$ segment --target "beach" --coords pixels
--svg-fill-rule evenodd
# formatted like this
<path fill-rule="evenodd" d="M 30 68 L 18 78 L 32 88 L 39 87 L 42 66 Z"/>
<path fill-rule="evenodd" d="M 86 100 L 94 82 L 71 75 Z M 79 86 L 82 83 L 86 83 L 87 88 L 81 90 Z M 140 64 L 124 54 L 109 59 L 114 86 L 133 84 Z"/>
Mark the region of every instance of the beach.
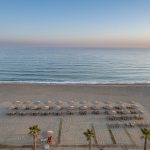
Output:
<path fill-rule="evenodd" d="M 28 134 L 29 130 L 28 131 L 29 126 L 34 124 L 38 124 L 41 129 L 41 136 L 38 141 L 38 145 L 42 147 L 42 143 L 39 140 L 46 136 L 47 131 L 51 130 L 55 133 L 53 135 L 55 142 L 52 149 L 68 149 L 73 150 L 76 148 L 79 150 L 87 149 L 88 145 L 83 133 L 87 128 L 92 128 L 96 135 L 93 141 L 93 149 L 103 148 L 105 150 L 123 150 L 125 146 L 130 150 L 137 149 L 141 150 L 143 146 L 144 141 L 140 139 L 141 135 L 140 126 L 145 124 L 150 125 L 149 119 L 150 101 L 150 84 L 83 84 L 40 84 L 34 83 L 30 84 L 24 83 L 1 83 L 0 86 L 0 138 L 0 144 L 6 145 L 17 146 L 23 146 L 23 145 L 31 147 L 32 143 L 32 137 Z M 144 119 L 122 120 L 108 120 L 109 115 L 105 114 L 105 110 L 101 108 L 103 113 L 96 115 L 89 113 L 82 115 L 78 113 L 71 115 L 52 115 L 54 114 L 46 115 L 11 115 L 13 116 L 6 115 L 9 107 L 11 103 L 16 101 L 24 102 L 27 101 L 38 101 L 42 102 L 51 101 L 55 102 L 59 101 L 63 101 L 67 102 L 72 101 L 84 101 L 89 102 L 96 101 L 113 103 L 120 102 L 129 102 L 134 101 L 144 106 L 145 108 Z"/>
<path fill-rule="evenodd" d="M 136 101 L 143 105 L 148 109 L 150 110 L 150 84 L 40 84 L 34 83 L 30 84 L 24 83 L 4 83 L 0 84 L 0 101 L 1 103 L 5 101 L 18 101 L 16 100 L 23 101 L 34 100 L 47 101 L 49 100 L 56 101 L 60 100 L 65 101 L 72 101 L 70 100 L 79 101 L 96 101 L 94 100 L 101 101 L 110 101 L 114 102 L 121 101 L 127 102 L 132 101 Z"/>

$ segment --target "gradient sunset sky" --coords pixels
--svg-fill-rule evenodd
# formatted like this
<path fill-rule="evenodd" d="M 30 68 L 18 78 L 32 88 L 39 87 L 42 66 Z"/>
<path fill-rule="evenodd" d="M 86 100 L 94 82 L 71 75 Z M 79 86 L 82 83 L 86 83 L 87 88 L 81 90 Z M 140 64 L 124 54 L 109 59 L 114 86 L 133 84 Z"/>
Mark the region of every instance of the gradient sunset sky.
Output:
<path fill-rule="evenodd" d="M 52 46 L 91 47 L 150 47 L 150 0 L 0 0 L 0 45 L 29 45 Z"/>

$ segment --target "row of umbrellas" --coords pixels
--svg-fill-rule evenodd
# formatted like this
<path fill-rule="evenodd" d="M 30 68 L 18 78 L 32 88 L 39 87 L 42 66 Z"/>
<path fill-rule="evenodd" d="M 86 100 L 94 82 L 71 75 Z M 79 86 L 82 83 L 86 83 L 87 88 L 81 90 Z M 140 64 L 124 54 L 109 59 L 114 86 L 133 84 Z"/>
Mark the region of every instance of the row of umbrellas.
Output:
<path fill-rule="evenodd" d="M 71 101 L 67 102 L 63 101 L 55 101 L 57 102 L 52 101 L 48 101 L 44 102 L 40 101 L 23 101 L 25 102 L 19 101 L 15 101 L 10 105 L 9 109 L 32 109 L 34 110 L 39 109 L 43 109 L 45 110 L 50 109 L 54 109 L 59 110 L 65 108 L 72 110 L 77 108 L 85 110 L 90 108 L 91 109 L 97 110 L 101 108 L 103 108 L 107 110 L 112 110 L 112 114 L 114 109 L 117 109 L 126 110 L 123 108 L 138 109 L 140 108 L 140 105 L 132 101 L 133 102 L 127 103 L 120 102 L 116 103 L 108 102 L 103 102 L 103 103 L 98 101 L 94 101 L 89 103 L 90 102 L 84 101 L 77 102 L 75 101 Z"/>

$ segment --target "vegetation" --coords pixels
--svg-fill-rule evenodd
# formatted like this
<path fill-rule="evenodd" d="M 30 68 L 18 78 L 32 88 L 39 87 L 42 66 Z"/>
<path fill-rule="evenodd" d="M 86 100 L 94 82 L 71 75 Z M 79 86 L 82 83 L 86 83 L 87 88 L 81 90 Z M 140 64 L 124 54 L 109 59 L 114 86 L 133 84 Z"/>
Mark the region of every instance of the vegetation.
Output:
<path fill-rule="evenodd" d="M 144 128 L 142 129 L 141 130 L 141 131 L 143 135 L 142 137 L 145 139 L 144 146 L 144 150 L 147 150 L 147 141 L 150 137 L 150 129 Z"/>
<path fill-rule="evenodd" d="M 32 135 L 33 139 L 33 150 L 36 150 L 36 144 L 37 138 L 41 130 L 38 126 L 39 125 L 32 125 L 34 126 L 30 126 L 29 129 L 29 131 L 30 129 L 29 134 Z"/>
<path fill-rule="evenodd" d="M 94 129 L 88 129 L 82 134 L 84 134 L 86 138 L 89 143 L 89 150 L 91 150 L 92 146 L 92 138 L 96 137 L 95 136 L 95 134 L 93 130 Z"/>

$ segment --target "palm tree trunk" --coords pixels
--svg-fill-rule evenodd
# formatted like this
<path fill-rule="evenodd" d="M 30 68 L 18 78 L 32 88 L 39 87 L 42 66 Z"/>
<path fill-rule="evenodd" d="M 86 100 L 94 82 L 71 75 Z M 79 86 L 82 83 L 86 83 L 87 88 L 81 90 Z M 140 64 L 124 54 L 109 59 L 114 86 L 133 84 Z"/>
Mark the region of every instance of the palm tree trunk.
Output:
<path fill-rule="evenodd" d="M 33 149 L 36 150 L 36 137 L 37 136 L 33 135 Z"/>
<path fill-rule="evenodd" d="M 92 146 L 91 139 L 89 141 L 89 150 L 91 150 Z"/>
<path fill-rule="evenodd" d="M 147 148 L 147 136 L 145 137 L 144 150 L 148 149 Z"/>

